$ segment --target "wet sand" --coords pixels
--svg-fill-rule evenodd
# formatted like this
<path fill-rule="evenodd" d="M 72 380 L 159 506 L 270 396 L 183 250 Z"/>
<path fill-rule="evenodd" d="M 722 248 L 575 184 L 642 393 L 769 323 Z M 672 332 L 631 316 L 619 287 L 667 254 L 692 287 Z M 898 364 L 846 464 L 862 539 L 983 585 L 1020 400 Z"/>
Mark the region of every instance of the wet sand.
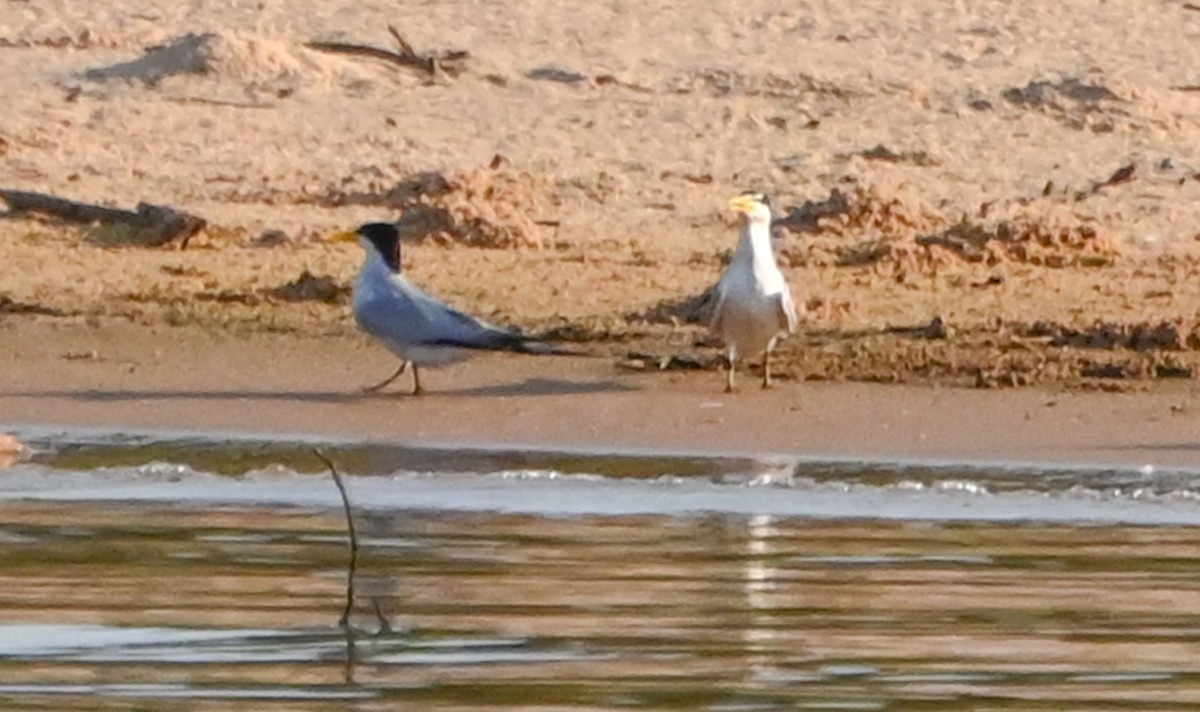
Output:
<path fill-rule="evenodd" d="M 425 396 L 359 394 L 357 388 L 386 376 L 395 361 L 360 338 L 264 335 L 230 336 L 189 327 L 69 326 L 51 323 L 6 324 L 0 354 L 0 423 L 33 423 L 122 429 L 200 429 L 272 434 L 312 434 L 397 440 L 420 444 L 489 444 L 610 450 L 644 449 L 694 452 L 782 453 L 809 456 L 970 460 L 1035 460 L 1068 463 L 1200 466 L 1200 399 L 1192 387 L 1170 386 L 1126 394 L 1040 388 L 988 390 L 906 385 L 783 382 L 766 393 L 750 382 L 739 394 L 724 395 L 718 372 L 641 373 L 618 368 L 610 358 L 487 357 L 424 375 Z"/>

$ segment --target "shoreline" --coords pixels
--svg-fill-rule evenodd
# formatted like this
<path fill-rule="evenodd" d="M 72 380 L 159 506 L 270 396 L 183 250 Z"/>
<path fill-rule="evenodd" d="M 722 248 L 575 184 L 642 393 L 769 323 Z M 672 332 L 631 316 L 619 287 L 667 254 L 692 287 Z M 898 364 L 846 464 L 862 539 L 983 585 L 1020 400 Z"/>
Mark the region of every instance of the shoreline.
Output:
<path fill-rule="evenodd" d="M 1042 474 L 1120 472 L 1139 472 L 1146 475 L 1200 475 L 1200 462 L 1159 466 L 1151 462 L 1088 460 L 1046 460 L 964 455 L 924 456 L 918 454 L 890 455 L 885 452 L 860 455 L 845 453 L 754 451 L 733 449 L 658 449 L 651 446 L 615 446 L 598 443 L 492 442 L 449 439 L 417 442 L 385 437 L 360 437 L 320 432 L 199 430 L 183 428 L 139 428 L 0 421 L 0 433 L 15 434 L 23 444 L 43 442 L 63 435 L 70 443 L 122 447 L 112 442 L 116 438 L 137 440 L 136 445 L 196 444 L 200 446 L 279 445 L 302 445 L 348 449 L 369 448 L 461 456 L 468 461 L 473 457 L 506 456 L 558 457 L 677 460 L 700 460 L 763 465 L 770 467 L 811 467 L 916 468 L 973 472 L 1001 470 L 1017 470 Z"/>
<path fill-rule="evenodd" d="M 361 339 L 260 334 L 229 336 L 189 327 L 159 329 L 112 323 L 94 327 L 33 320 L 8 320 L 0 356 L 0 422 L 55 427 L 216 431 L 363 439 L 467 447 L 481 442 L 505 448 L 677 452 L 695 455 L 735 453 L 825 459 L 972 461 L 1170 468 L 1200 466 L 1200 394 L 1189 384 L 1167 384 L 1128 393 L 1081 392 L 1033 387 L 983 390 L 931 385 L 783 382 L 770 392 L 752 388 L 726 397 L 719 372 L 628 372 L 606 359 L 487 356 L 431 373 L 423 379 L 431 392 L 418 398 L 395 394 L 367 396 L 355 390 L 395 366 L 391 358 Z"/>

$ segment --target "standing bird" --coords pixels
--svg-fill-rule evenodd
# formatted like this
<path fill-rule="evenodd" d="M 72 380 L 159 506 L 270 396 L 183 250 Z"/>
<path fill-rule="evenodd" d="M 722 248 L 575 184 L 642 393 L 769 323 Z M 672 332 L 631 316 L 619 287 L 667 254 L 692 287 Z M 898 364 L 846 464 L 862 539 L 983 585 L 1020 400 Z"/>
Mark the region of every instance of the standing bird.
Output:
<path fill-rule="evenodd" d="M 771 244 L 771 213 L 767 197 L 760 193 L 747 192 L 731 200 L 728 207 L 745 215 L 738 246 L 730 263 L 715 288 L 715 304 L 710 321 L 710 329 L 722 339 L 726 346 L 729 365 L 725 392 L 733 393 L 736 364 L 742 357 L 760 352 L 764 353 L 762 388 L 771 387 L 770 362 L 771 352 L 780 336 L 796 332 L 797 320 L 795 306 L 787 283 L 775 260 Z"/>
<path fill-rule="evenodd" d="M 499 328 L 454 309 L 408 281 L 401 273 L 400 237 L 396 225 L 388 223 L 368 223 L 355 230 L 336 234 L 326 240 L 331 242 L 358 241 L 367 254 L 353 288 L 353 311 L 357 322 L 364 331 L 402 360 L 400 367 L 388 378 L 363 390 L 369 392 L 379 391 L 400 376 L 411 366 L 413 374 L 413 396 L 422 394 L 418 367 L 446 365 L 464 360 L 480 351 L 507 351 L 535 354 L 580 355 L 506 329 Z"/>

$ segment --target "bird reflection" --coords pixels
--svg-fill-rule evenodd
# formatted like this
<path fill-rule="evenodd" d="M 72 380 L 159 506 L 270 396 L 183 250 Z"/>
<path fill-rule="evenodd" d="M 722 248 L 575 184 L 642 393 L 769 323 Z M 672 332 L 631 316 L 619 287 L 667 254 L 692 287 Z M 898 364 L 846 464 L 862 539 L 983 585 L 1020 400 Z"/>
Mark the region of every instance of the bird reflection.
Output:
<path fill-rule="evenodd" d="M 749 679 L 756 680 L 775 670 L 777 632 L 773 622 L 776 597 L 778 570 L 770 564 L 775 552 L 773 542 L 778 533 L 774 516 L 767 514 L 755 514 L 748 519 L 743 589 L 750 614 L 749 621 L 742 634 L 747 656 Z"/>

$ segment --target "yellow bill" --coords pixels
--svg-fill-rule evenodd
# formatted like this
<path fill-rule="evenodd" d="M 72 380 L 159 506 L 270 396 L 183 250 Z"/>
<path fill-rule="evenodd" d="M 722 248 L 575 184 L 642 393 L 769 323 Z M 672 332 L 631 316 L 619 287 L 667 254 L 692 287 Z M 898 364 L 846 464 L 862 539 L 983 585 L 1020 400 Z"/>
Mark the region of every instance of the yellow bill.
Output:
<path fill-rule="evenodd" d="M 334 234 L 324 239 L 324 242 L 358 242 L 358 233 L 355 231 L 343 231 Z"/>
<path fill-rule="evenodd" d="M 756 201 L 754 195 L 740 195 L 730 200 L 729 204 L 729 208 L 736 211 L 744 213 L 750 213 L 755 209 Z"/>

